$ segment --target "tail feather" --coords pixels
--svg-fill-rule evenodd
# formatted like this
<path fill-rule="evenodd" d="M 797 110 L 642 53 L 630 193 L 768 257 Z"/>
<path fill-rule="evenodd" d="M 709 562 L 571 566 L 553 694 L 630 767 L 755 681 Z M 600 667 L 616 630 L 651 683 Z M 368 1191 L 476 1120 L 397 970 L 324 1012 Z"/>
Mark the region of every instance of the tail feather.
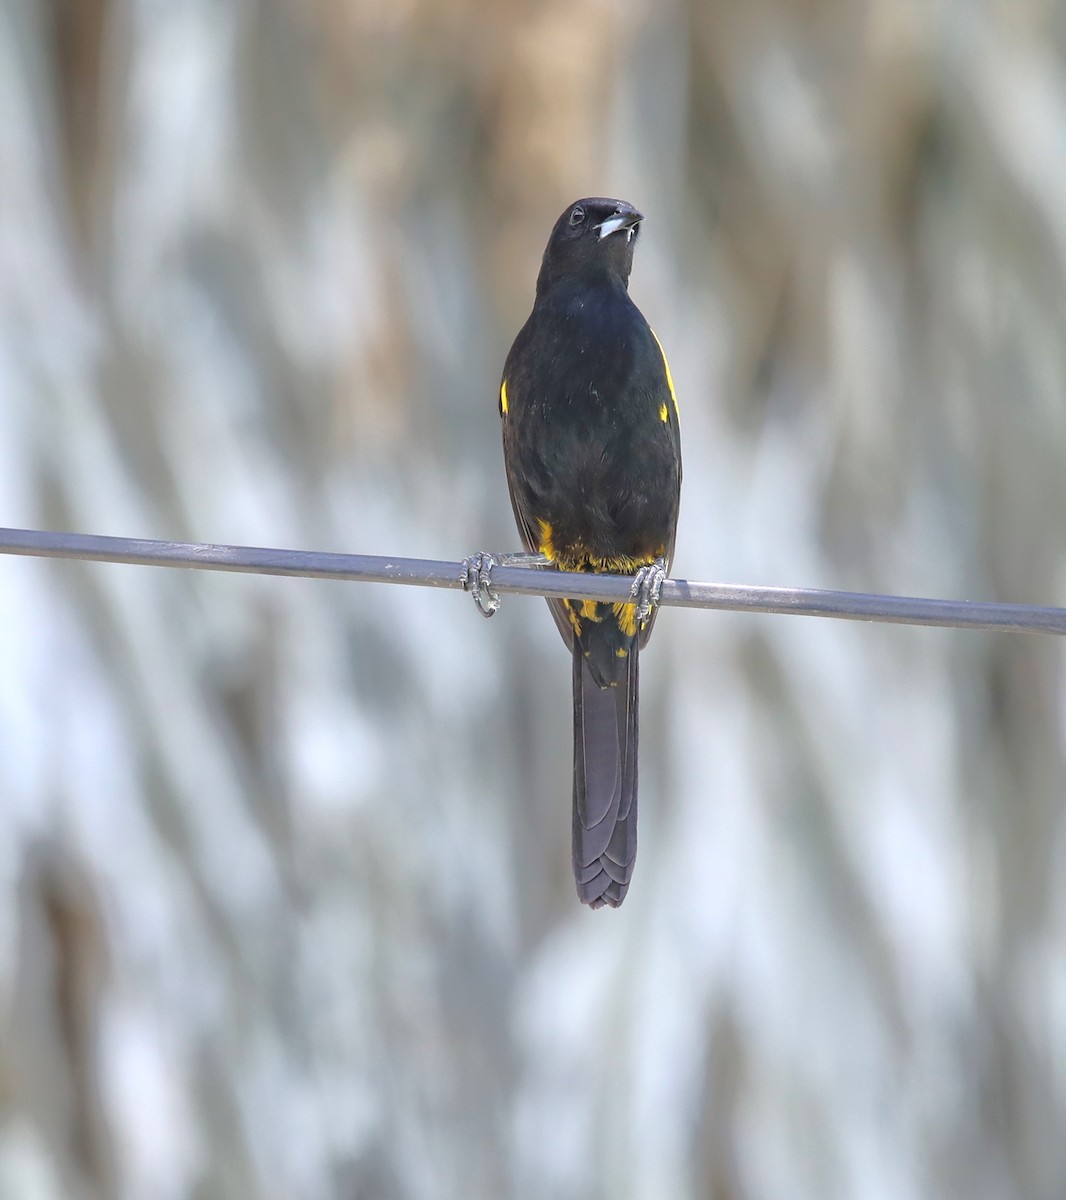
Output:
<path fill-rule="evenodd" d="M 630 649 L 624 676 L 613 686 L 601 687 L 596 681 L 576 638 L 573 650 L 574 747 L 573 862 L 579 899 L 595 908 L 606 904 L 616 908 L 626 895 L 636 856 L 637 834 L 638 655 L 635 640 Z"/>

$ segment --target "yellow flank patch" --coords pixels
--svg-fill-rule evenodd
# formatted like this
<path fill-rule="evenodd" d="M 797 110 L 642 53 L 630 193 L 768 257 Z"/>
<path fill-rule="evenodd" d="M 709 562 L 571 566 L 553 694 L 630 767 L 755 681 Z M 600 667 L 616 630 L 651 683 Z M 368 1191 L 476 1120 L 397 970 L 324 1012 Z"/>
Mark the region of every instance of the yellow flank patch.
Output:
<path fill-rule="evenodd" d="M 637 630 L 636 606 L 630 603 L 616 603 L 611 606 L 623 634 L 628 637 L 634 636 Z"/>
<path fill-rule="evenodd" d="M 660 420 L 664 423 L 668 423 L 668 410 L 667 406 L 664 402 L 660 407 L 659 412 Z"/>
<path fill-rule="evenodd" d="M 508 404 L 507 385 L 505 379 L 501 384 L 499 401 L 499 405 L 501 416 L 507 415 L 509 408 Z"/>
<path fill-rule="evenodd" d="M 663 361 L 668 389 L 673 403 L 675 414 L 680 421 L 679 408 L 675 389 L 669 364 L 661 343 L 653 330 L 651 330 L 653 336 L 659 349 Z M 660 410 L 660 415 L 664 421 L 667 419 L 663 414 L 665 407 Z"/>
<path fill-rule="evenodd" d="M 538 523 L 540 538 L 539 550 L 550 561 L 554 561 L 556 556 L 553 541 L 553 530 L 550 523 L 542 519 L 538 519 Z"/>
<path fill-rule="evenodd" d="M 620 658 L 626 658 L 628 655 L 628 650 L 625 648 L 618 648 L 616 651 L 616 656 Z"/>

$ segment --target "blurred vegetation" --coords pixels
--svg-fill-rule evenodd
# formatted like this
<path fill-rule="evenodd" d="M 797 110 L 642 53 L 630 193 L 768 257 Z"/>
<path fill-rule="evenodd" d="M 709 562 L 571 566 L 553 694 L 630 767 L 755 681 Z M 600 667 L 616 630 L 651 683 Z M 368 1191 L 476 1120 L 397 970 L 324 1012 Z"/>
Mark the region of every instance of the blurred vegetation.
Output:
<path fill-rule="evenodd" d="M 632 893 L 618 914 L 581 911 L 569 872 L 569 668 L 543 603 L 515 598 L 488 624 L 454 593 L 9 560 L 0 565 L 0 1196 L 21 1200 L 318 1197 L 798 1198 L 1060 1197 L 1066 1172 L 1066 673 L 1056 640 L 675 611 L 661 619 L 642 672 L 642 849 Z M 0 7 L 0 524 L 445 558 L 514 545 L 495 418 L 499 365 L 530 304 L 539 256 L 557 212 L 580 194 L 623 195 L 648 214 L 631 290 L 669 350 L 684 422 L 685 478 L 676 572 L 693 578 L 1066 604 L 1066 20 L 1056 4 L 890 0 L 465 3 L 434 0 L 5 0 Z"/>

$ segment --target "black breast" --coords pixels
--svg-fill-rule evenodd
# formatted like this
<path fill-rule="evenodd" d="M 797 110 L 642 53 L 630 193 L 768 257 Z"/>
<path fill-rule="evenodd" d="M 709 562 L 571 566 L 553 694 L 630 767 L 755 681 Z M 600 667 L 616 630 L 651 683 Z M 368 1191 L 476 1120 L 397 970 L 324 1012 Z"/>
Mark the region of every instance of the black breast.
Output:
<path fill-rule="evenodd" d="M 569 551 L 594 557 L 646 559 L 657 556 L 671 540 L 677 509 L 679 477 L 676 423 L 661 352 L 643 317 L 621 285 L 599 288 L 560 286 L 542 298 L 515 345 L 505 373 L 511 390 L 522 397 L 512 414 L 512 459 L 519 478 L 513 480 L 525 513 L 552 526 L 553 545 L 562 555 Z"/>

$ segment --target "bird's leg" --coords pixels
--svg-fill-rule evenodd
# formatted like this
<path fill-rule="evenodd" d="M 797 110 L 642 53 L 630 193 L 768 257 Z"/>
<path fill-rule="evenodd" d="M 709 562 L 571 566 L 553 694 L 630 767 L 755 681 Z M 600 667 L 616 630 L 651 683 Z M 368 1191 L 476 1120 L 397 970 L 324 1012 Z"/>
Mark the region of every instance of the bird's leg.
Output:
<path fill-rule="evenodd" d="M 500 596 L 491 586 L 491 571 L 497 566 L 521 565 L 535 567 L 550 565 L 550 561 L 545 555 L 519 552 L 496 555 L 488 552 L 479 552 L 463 560 L 460 578 L 464 589 L 471 594 L 479 612 L 486 618 L 493 616 L 500 607 Z"/>
<path fill-rule="evenodd" d="M 662 585 L 666 578 L 666 560 L 660 556 L 654 563 L 641 567 L 635 574 L 631 592 L 632 597 L 637 603 L 637 622 L 643 626 L 659 603 Z"/>
<path fill-rule="evenodd" d="M 539 567 L 552 565 L 551 560 L 543 553 L 513 552 L 496 556 L 498 565 L 507 566 L 518 566 Z"/>

